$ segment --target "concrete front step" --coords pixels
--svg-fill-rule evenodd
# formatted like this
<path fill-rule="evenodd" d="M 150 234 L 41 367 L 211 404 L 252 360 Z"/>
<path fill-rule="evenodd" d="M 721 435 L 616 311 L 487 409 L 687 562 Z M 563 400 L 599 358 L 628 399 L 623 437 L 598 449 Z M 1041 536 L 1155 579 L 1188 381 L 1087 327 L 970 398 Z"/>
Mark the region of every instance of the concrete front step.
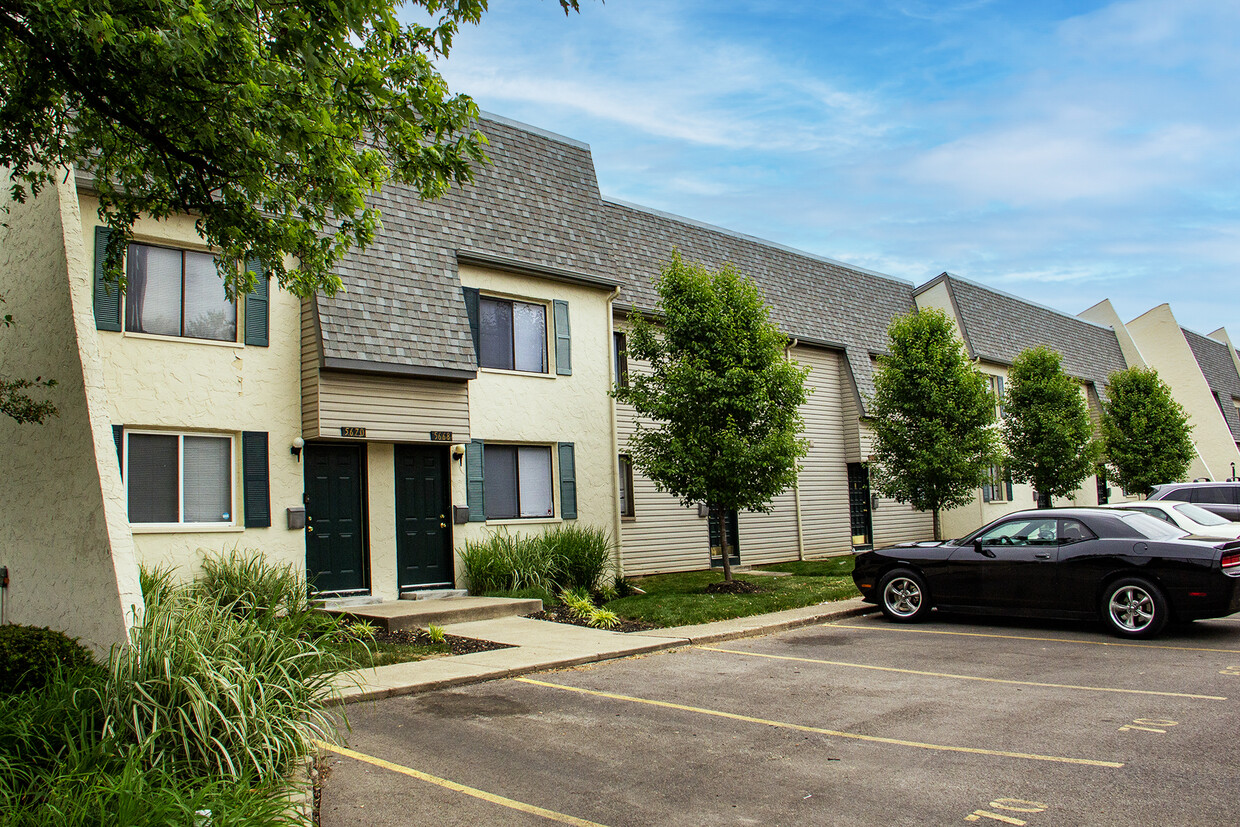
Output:
<path fill-rule="evenodd" d="M 526 615 L 543 609 L 542 600 L 486 597 L 450 597 L 437 600 L 403 600 L 384 602 L 367 606 L 343 607 L 323 607 L 324 612 L 367 622 L 389 632 L 433 625 L 443 625 Z"/>
<path fill-rule="evenodd" d="M 464 589 L 421 589 L 402 592 L 400 596 L 400 600 L 424 600 L 454 598 L 467 596 L 468 592 Z"/>

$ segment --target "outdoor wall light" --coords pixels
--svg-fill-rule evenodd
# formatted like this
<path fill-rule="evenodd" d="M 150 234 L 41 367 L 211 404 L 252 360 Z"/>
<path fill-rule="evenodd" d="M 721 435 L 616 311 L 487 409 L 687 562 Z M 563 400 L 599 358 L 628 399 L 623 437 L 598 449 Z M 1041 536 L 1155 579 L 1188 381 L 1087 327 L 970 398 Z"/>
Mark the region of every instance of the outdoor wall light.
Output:
<path fill-rule="evenodd" d="M 466 445 L 457 443 L 459 444 L 453 444 L 451 448 L 451 455 L 454 460 L 459 460 L 466 454 Z"/>
<path fill-rule="evenodd" d="M 290 454 L 297 458 L 300 461 L 301 452 L 305 444 L 304 438 L 296 437 L 292 442 L 290 449 Z"/>

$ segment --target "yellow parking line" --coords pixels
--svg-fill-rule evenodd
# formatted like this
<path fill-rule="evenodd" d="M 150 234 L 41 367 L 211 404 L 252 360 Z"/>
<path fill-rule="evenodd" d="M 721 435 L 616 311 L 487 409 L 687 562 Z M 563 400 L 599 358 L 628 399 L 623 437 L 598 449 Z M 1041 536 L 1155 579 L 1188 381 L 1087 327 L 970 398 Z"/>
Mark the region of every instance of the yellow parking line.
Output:
<path fill-rule="evenodd" d="M 1071 685 L 1003 679 L 887 667 L 873 665 L 761 653 L 708 646 L 698 646 L 702 650 L 779 660 L 856 668 L 923 676 L 1027 686 L 1088 691 L 1149 695 L 1180 698 L 1225 701 L 1227 697 L 1149 690 Z"/>
<path fill-rule="evenodd" d="M 864 626 L 835 623 L 828 623 L 831 627 L 869 631 L 896 632 L 961 636 L 1063 643 L 1119 647 L 1164 649 L 1169 650 L 1211 652 L 1240 654 L 1240 650 L 1199 647 L 1193 647 L 1143 643 L 1128 643 L 1116 641 L 1093 641 L 1017 635 L 1009 635 L 910 628 L 893 625 L 870 625 Z"/>
<path fill-rule="evenodd" d="M 527 678 L 514 678 L 513 680 L 533 685 L 616 700 L 631 702 L 773 727 L 849 739 L 930 750 L 1024 759 L 1081 765 L 1115 768 L 1124 767 L 1123 763 L 1098 760 L 1005 751 L 927 743 L 838 731 L 816 727 L 766 719 L 692 706 L 558 684 Z"/>
<path fill-rule="evenodd" d="M 469 796 L 514 810 L 538 816 L 555 822 L 582 827 L 604 827 L 604 825 L 511 799 L 421 772 L 383 759 L 346 748 L 315 740 L 314 744 L 321 749 L 429 783 Z"/>

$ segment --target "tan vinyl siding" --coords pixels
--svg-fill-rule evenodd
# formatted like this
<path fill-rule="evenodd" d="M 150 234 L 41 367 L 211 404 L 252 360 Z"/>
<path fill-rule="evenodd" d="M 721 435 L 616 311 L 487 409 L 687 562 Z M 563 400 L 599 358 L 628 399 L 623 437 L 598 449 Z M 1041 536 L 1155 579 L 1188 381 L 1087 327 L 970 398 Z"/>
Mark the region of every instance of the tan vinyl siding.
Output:
<path fill-rule="evenodd" d="M 468 385 L 464 382 L 449 382 L 326 371 L 320 371 L 318 380 L 319 430 L 315 436 L 340 437 L 340 427 L 361 427 L 366 429 L 366 439 L 399 442 L 429 442 L 431 431 L 450 431 L 452 443 L 469 441 Z"/>
<path fill-rule="evenodd" d="M 804 437 L 812 442 L 808 455 L 802 459 L 799 486 L 805 559 L 811 559 L 852 549 L 848 504 L 847 463 L 852 460 L 847 457 L 846 422 L 853 421 L 854 448 L 857 416 L 853 392 L 841 354 L 817 349 L 799 348 L 794 351 L 795 360 L 811 369 L 807 382 L 813 390 L 802 410 L 805 426 Z"/>
<path fill-rule="evenodd" d="M 301 306 L 301 383 L 302 429 L 304 437 L 313 437 L 319 434 L 319 366 L 318 335 L 312 300 L 303 300 Z"/>
<path fill-rule="evenodd" d="M 933 540 L 933 517 L 931 513 L 917 511 L 907 504 L 902 504 L 890 499 L 880 498 L 873 515 L 874 543 L 876 548 L 901 542 L 927 540 Z"/>
<path fill-rule="evenodd" d="M 841 401 L 842 444 L 844 449 L 846 463 L 858 463 L 866 460 L 861 450 L 860 425 L 860 412 L 855 387 L 849 370 L 845 369 L 840 372 L 838 397 Z"/>

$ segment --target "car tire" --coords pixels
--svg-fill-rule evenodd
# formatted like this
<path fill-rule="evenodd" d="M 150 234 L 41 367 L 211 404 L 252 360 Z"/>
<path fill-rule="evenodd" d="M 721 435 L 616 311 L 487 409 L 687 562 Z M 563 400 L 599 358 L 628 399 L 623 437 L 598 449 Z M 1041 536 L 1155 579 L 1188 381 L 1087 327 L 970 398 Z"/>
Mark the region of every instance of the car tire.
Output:
<path fill-rule="evenodd" d="M 1169 606 L 1161 590 L 1150 581 L 1140 577 L 1126 577 L 1116 580 L 1107 586 L 1101 600 L 1101 612 L 1104 620 L 1115 635 L 1128 638 L 1148 638 L 1156 636 L 1164 629 L 1170 618 Z"/>
<path fill-rule="evenodd" d="M 913 622 L 924 620 L 931 610 L 931 605 L 924 581 L 920 575 L 909 569 L 902 568 L 893 570 L 884 575 L 880 581 L 878 590 L 880 607 L 884 615 L 889 619 L 896 622 Z"/>

